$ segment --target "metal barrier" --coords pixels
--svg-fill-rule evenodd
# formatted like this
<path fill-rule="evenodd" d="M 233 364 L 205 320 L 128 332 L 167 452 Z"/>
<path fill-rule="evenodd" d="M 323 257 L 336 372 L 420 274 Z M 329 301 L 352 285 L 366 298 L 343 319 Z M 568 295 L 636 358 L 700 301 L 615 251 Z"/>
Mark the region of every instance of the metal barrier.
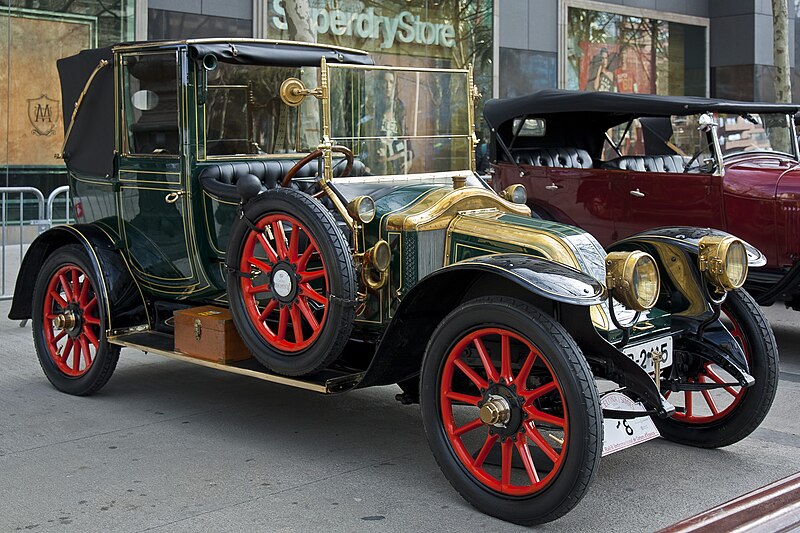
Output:
<path fill-rule="evenodd" d="M 55 189 L 46 200 L 41 191 L 34 187 L 0 187 L 0 263 L 0 301 L 9 300 L 13 297 L 14 287 L 22 259 L 30 243 L 40 234 L 55 224 L 54 209 L 58 197 L 65 196 L 65 217 L 57 219 L 66 223 L 71 222 L 70 209 L 69 186 L 63 186 Z M 8 215 L 16 206 L 16 216 Z M 32 212 L 36 214 L 36 218 L 31 217 Z"/>
<path fill-rule="evenodd" d="M 52 227 L 54 224 L 54 219 L 53 214 L 55 201 L 59 196 L 63 195 L 65 196 L 64 223 L 68 224 L 72 222 L 71 215 L 71 208 L 69 190 L 69 186 L 65 185 L 52 190 L 47 200 L 46 208 L 48 227 Z"/>

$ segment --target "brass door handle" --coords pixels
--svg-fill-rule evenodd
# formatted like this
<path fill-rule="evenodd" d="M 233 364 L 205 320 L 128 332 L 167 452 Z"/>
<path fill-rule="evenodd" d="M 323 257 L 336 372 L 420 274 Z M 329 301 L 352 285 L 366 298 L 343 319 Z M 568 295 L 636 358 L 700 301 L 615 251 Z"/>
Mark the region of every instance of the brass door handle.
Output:
<path fill-rule="evenodd" d="M 171 204 L 176 202 L 181 195 L 185 194 L 185 191 L 173 191 L 175 192 L 168 193 L 165 197 L 165 202 Z"/>
<path fill-rule="evenodd" d="M 634 190 L 629 191 L 632 196 L 640 198 L 645 197 L 645 193 L 641 192 L 638 188 Z"/>
<path fill-rule="evenodd" d="M 550 183 L 552 184 L 545 186 L 546 191 L 547 190 L 556 190 L 560 188 L 562 188 L 558 185 L 557 185 L 553 182 Z"/>

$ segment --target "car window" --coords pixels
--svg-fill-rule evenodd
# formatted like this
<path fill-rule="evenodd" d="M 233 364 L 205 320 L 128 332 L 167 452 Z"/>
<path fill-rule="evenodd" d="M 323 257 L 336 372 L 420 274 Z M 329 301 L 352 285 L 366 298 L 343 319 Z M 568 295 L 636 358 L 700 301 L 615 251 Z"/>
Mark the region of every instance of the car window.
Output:
<path fill-rule="evenodd" d="M 165 155 L 179 155 L 177 60 L 176 52 L 172 51 L 164 53 L 130 54 L 122 56 L 122 72 L 125 122 L 124 151 L 130 154 Z"/>
<path fill-rule="evenodd" d="M 279 91 L 282 83 L 289 78 L 300 78 L 309 89 L 318 86 L 318 68 L 280 67 L 230 64 L 219 62 L 214 69 L 206 73 L 205 134 L 206 156 L 280 154 L 311 151 L 317 147 L 321 139 L 319 103 L 316 98 L 307 98 L 297 107 L 291 107 L 282 102 Z"/>
<path fill-rule="evenodd" d="M 623 156 L 644 156 L 677 155 L 689 159 L 697 154 L 696 160 L 702 161 L 712 156 L 705 133 L 699 129 L 698 116 L 672 116 L 670 117 L 645 117 L 634 119 L 630 125 L 624 123 L 609 129 L 607 134 L 613 145 L 607 139 L 603 149 L 603 159 L 608 160 Z"/>
<path fill-rule="evenodd" d="M 720 143 L 723 155 L 728 155 L 741 152 L 758 151 L 775 151 L 794 155 L 793 138 L 789 118 L 782 114 L 753 114 L 741 115 L 719 114 L 716 118 Z"/>
<path fill-rule="evenodd" d="M 331 137 L 334 143 L 346 146 L 363 162 L 368 173 L 374 175 L 402 175 L 451 171 L 461 171 L 470 169 L 471 148 L 470 97 L 467 71 L 448 71 L 433 69 L 399 69 L 329 65 Z"/>

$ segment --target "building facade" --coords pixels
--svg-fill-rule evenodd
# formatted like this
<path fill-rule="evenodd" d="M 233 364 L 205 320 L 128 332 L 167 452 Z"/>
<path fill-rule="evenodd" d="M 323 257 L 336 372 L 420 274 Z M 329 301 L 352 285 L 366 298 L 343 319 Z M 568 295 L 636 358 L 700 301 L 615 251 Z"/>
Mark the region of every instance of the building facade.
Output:
<path fill-rule="evenodd" d="M 63 144 L 63 112 L 55 61 L 85 48 L 135 40 L 226 37 L 310 40 L 370 50 L 377 63 L 439 67 L 474 67 L 477 85 L 485 97 L 512 96 L 552 87 L 575 89 L 686 95 L 704 95 L 745 100 L 774 100 L 771 0 L 182 0 L 0 0 L 0 186 L 34 185 L 45 193 L 66 181 L 63 164 L 53 158 Z M 790 0 L 790 38 L 793 73 L 800 47 L 795 46 L 796 0 Z M 800 94 L 800 79 L 794 75 L 794 95 Z"/>

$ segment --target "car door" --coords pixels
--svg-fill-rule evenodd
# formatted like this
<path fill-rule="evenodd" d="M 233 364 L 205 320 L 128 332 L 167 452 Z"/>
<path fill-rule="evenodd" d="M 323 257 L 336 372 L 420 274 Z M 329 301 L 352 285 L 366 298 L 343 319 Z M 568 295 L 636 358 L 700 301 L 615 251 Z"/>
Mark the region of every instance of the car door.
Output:
<path fill-rule="evenodd" d="M 645 171 L 626 171 L 624 179 L 617 181 L 615 194 L 620 198 L 625 198 L 625 208 L 617 222 L 616 228 L 620 239 L 652 228 L 664 226 L 692 226 L 725 229 L 722 196 L 721 178 L 707 173 L 692 173 Z"/>
<path fill-rule="evenodd" d="M 118 65 L 122 118 L 121 123 L 118 192 L 121 231 L 129 261 L 137 278 L 153 290 L 167 292 L 190 292 L 197 282 L 193 248 L 187 224 L 186 176 L 183 169 L 186 155 L 183 150 L 179 111 L 183 103 L 180 89 L 178 51 L 171 50 L 162 52 L 121 54 Z"/>
<path fill-rule="evenodd" d="M 545 180 L 540 180 L 538 194 L 560 221 L 578 226 L 590 233 L 604 245 L 610 244 L 614 240 L 616 219 L 620 214 L 622 206 L 619 200 L 613 196 L 609 172 L 600 169 L 588 168 L 563 168 L 553 167 L 547 169 L 547 176 Z"/>

